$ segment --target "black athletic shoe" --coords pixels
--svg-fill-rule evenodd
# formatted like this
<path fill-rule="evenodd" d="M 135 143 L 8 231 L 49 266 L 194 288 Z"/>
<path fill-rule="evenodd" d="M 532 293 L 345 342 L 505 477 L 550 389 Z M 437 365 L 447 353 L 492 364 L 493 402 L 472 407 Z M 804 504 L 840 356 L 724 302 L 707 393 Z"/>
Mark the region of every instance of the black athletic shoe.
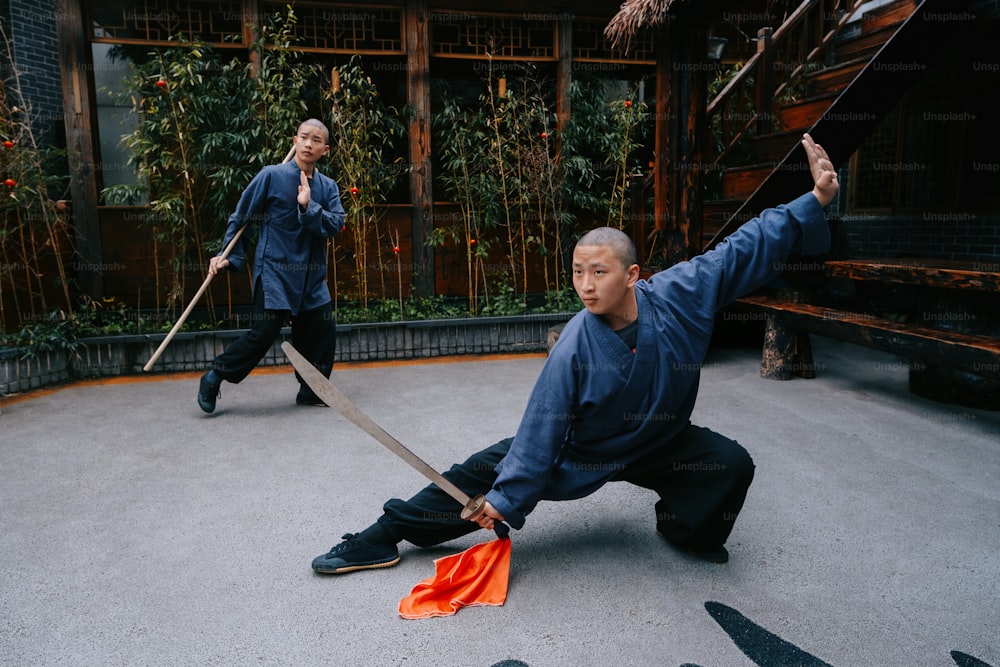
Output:
<path fill-rule="evenodd" d="M 327 553 L 317 557 L 312 562 L 312 567 L 317 573 L 330 574 L 340 574 L 357 570 L 385 568 L 390 567 L 398 563 L 400 559 L 396 545 L 375 545 L 365 542 L 357 535 L 348 533 L 343 536 L 343 542 L 335 546 Z"/>
<path fill-rule="evenodd" d="M 321 407 L 328 407 L 324 402 L 313 393 L 300 391 L 296 397 L 296 404 L 301 405 Z"/>
<path fill-rule="evenodd" d="M 687 553 L 703 561 L 720 564 L 727 563 L 729 559 L 729 554 L 727 550 L 724 546 L 720 546 L 710 549 L 684 549 Z"/>
<path fill-rule="evenodd" d="M 216 406 L 216 400 L 221 394 L 220 388 L 222 380 L 213 370 L 209 370 L 202 377 L 200 381 L 200 386 L 197 399 L 200 407 L 204 412 L 209 413 L 213 412 Z"/>
<path fill-rule="evenodd" d="M 727 549 L 721 545 L 717 547 L 704 549 L 699 549 L 679 546 L 672 543 L 664 535 L 659 529 L 657 533 L 671 545 L 687 554 L 704 561 L 719 564 L 727 563 L 729 559 L 729 554 Z"/>

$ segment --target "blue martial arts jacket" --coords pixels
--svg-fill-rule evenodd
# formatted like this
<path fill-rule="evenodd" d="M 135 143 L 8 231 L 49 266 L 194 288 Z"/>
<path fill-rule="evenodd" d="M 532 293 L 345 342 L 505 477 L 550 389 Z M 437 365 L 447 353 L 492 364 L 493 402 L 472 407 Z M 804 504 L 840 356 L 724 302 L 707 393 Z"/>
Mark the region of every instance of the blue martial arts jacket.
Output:
<path fill-rule="evenodd" d="M 253 179 L 242 194 L 235 210 L 229 218 L 223 246 L 227 245 L 237 230 L 245 224 L 257 225 L 259 230 L 252 272 L 252 284 L 256 290 L 259 283 L 264 292 L 265 308 L 271 310 L 288 310 L 294 315 L 323 306 L 331 301 L 327 280 L 326 240 L 340 233 L 344 226 L 345 214 L 336 182 L 314 169 L 310 185 L 311 193 L 309 206 L 304 212 L 300 210 L 296 199 L 300 182 L 300 170 L 295 160 L 286 163 L 264 167 Z M 245 265 L 245 250 L 250 230 L 248 229 L 228 257 L 233 269 L 241 272 Z"/>
<path fill-rule="evenodd" d="M 602 319 L 583 309 L 566 324 L 540 373 L 509 451 L 497 467 L 498 479 L 485 497 L 512 527 L 519 528 L 540 499 L 565 500 L 583 497 L 597 490 L 639 457 L 668 442 L 689 424 L 697 393 L 701 367 L 707 353 L 717 310 L 780 276 L 790 254 L 797 252 L 809 255 L 826 252 L 830 244 L 830 232 L 818 200 L 810 193 L 749 221 L 712 250 L 635 283 L 638 312 L 637 346 L 634 353 Z"/>

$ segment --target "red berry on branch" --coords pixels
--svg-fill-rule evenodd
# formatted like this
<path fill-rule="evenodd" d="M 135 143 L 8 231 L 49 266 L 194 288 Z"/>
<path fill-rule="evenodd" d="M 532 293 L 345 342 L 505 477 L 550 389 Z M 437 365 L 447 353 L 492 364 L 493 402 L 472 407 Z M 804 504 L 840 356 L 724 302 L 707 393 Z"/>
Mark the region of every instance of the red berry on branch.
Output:
<path fill-rule="evenodd" d="M 12 188 L 16 186 L 16 181 L 12 179 L 9 178 L 4 181 L 4 186 L 5 184 L 8 188 Z"/>
<path fill-rule="evenodd" d="M 359 192 L 359 188 L 355 187 L 350 187 L 350 192 L 352 196 L 356 197 L 357 196 Z"/>
<path fill-rule="evenodd" d="M 547 132 L 543 132 L 539 135 L 542 139 L 546 139 L 548 136 Z"/>
<path fill-rule="evenodd" d="M 398 254 L 400 252 L 400 248 L 398 246 L 394 246 L 393 249 L 392 249 L 395 254 Z"/>
<path fill-rule="evenodd" d="M 8 140 L 3 141 L 3 146 L 7 148 L 11 148 L 15 145 L 13 141 Z"/>
<path fill-rule="evenodd" d="M 625 108 L 629 108 L 632 106 L 632 102 L 628 100 L 627 99 L 624 103 Z"/>
<path fill-rule="evenodd" d="M 475 245 L 477 243 L 476 239 L 472 238 L 474 239 L 470 239 L 469 243 L 471 247 L 471 245 Z"/>
<path fill-rule="evenodd" d="M 157 80 L 155 85 L 161 89 L 166 88 L 167 84 L 165 80 L 159 79 L 161 80 Z"/>

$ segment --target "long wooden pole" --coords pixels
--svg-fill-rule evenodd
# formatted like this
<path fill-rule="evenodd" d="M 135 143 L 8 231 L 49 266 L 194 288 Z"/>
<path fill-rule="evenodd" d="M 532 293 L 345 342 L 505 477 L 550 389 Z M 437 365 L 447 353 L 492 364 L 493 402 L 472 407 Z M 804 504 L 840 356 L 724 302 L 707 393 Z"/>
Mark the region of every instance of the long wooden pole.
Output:
<path fill-rule="evenodd" d="M 164 351 L 209 286 L 215 275 L 209 273 L 190 302 L 177 321 L 143 368 L 144 373 L 149 371 Z M 219 256 L 223 259 L 228 257 L 248 225 L 246 224 L 238 230 Z M 282 163 L 286 163 L 294 157 L 296 147 L 292 146 Z"/>

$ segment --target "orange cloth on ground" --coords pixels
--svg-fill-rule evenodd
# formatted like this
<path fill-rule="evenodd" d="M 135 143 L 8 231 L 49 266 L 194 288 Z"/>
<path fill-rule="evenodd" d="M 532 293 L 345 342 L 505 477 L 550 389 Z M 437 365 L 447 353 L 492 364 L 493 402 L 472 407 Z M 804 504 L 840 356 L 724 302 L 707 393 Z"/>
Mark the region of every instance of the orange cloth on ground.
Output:
<path fill-rule="evenodd" d="M 505 601 L 508 585 L 511 544 L 510 538 L 501 538 L 476 545 L 458 554 L 435 560 L 435 575 L 417 584 L 408 596 L 399 602 L 399 613 L 403 618 L 410 619 L 452 615 L 460 608 L 465 606 L 502 605 Z"/>

